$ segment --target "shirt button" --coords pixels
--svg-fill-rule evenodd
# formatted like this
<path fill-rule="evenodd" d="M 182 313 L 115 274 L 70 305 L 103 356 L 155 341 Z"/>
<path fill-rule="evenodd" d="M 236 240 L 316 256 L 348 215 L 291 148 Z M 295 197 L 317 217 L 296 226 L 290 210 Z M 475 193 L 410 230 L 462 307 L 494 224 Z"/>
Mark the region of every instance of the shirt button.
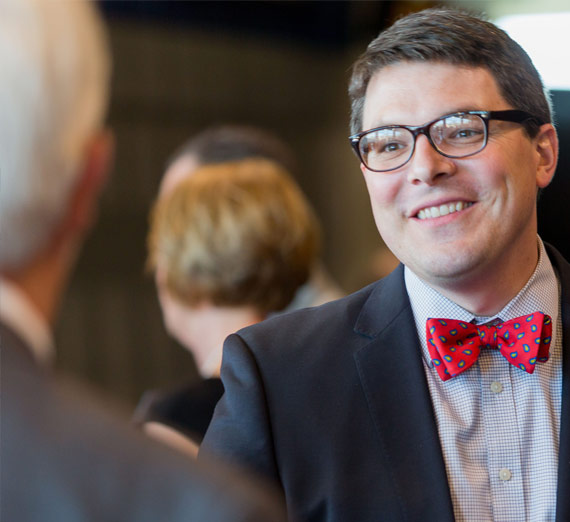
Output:
<path fill-rule="evenodd" d="M 499 478 L 503 481 L 507 481 L 511 479 L 512 477 L 512 475 L 509 469 L 505 468 L 502 468 L 499 472 Z"/>
<path fill-rule="evenodd" d="M 492 382 L 490 387 L 492 392 L 497 393 L 497 394 L 502 392 L 503 388 L 502 384 L 499 382 L 496 381 Z"/>

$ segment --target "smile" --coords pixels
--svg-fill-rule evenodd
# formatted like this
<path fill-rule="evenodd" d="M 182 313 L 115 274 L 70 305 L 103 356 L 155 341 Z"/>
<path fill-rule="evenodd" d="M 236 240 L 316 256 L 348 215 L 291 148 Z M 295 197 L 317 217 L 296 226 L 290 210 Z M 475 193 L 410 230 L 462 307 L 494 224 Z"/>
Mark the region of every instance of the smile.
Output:
<path fill-rule="evenodd" d="M 424 219 L 435 218 L 446 215 L 463 210 L 473 205 L 473 203 L 471 202 L 458 201 L 458 202 L 447 203 L 443 205 L 424 208 L 419 211 L 416 217 L 422 220 Z"/>

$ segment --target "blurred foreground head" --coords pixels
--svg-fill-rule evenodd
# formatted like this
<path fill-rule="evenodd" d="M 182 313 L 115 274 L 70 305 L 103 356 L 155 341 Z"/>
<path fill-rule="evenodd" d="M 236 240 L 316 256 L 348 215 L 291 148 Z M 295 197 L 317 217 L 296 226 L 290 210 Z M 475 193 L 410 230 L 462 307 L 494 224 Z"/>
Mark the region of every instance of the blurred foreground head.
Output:
<path fill-rule="evenodd" d="M 107 166 L 110 143 L 102 128 L 108 100 L 110 61 L 101 23 L 89 1 L 3 0 L 0 4 L 0 68 L 2 75 L 0 86 L 0 153 L 2 189 L 0 193 L 0 221 L 2 225 L 2 240 L 0 252 L 0 268 L 3 273 L 15 271 L 28 264 L 53 242 L 70 231 L 79 238 L 88 224 L 92 207 L 92 194 L 98 191 Z"/>

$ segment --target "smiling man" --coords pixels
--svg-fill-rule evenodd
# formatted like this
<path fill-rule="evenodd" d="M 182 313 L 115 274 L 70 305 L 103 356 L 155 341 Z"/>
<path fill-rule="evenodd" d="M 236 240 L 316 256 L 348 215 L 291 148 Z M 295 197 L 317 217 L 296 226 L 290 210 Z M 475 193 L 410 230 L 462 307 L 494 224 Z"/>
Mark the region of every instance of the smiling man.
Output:
<path fill-rule="evenodd" d="M 239 332 L 226 340 L 222 376 L 225 389 L 202 448 L 232 458 L 274 479 L 282 486 L 291 516 L 306 521 L 455 521 L 570 520 L 570 453 L 570 264 L 537 236 L 537 193 L 549 184 L 557 167 L 558 143 L 548 99 L 539 76 L 525 52 L 499 28 L 477 17 L 451 9 L 432 9 L 407 16 L 380 34 L 355 64 L 349 90 L 352 103 L 351 142 L 359 158 L 379 233 L 402 264 L 389 276 L 348 297 L 323 306 L 286 315 Z"/>

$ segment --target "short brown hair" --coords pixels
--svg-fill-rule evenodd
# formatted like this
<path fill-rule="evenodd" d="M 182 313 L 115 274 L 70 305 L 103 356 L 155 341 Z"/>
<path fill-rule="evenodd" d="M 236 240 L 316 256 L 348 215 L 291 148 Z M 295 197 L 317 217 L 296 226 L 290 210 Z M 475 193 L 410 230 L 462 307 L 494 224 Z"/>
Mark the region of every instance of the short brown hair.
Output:
<path fill-rule="evenodd" d="M 224 124 L 207 128 L 189 139 L 179 147 L 166 164 L 170 167 L 181 158 L 190 156 L 196 159 L 197 163 L 201 165 L 222 163 L 232 161 L 236 161 L 254 157 L 267 159 L 277 163 L 294 175 L 297 170 L 297 163 L 292 150 L 284 141 L 268 130 L 247 125 L 229 124 Z"/>
<path fill-rule="evenodd" d="M 366 50 L 354 64 L 349 90 L 352 108 L 351 115 L 351 134 L 362 131 L 362 114 L 368 84 L 373 75 L 385 66 L 402 62 L 413 62 L 430 61 L 465 66 L 486 68 L 493 76 L 504 99 L 516 109 L 528 112 L 544 122 L 552 122 L 552 117 L 549 97 L 543 86 L 540 76 L 525 51 L 500 28 L 478 16 L 456 8 L 432 8 L 411 14 L 397 21 L 370 43 Z M 524 127 L 532 138 L 538 130 L 537 123 L 527 122 Z"/>
<path fill-rule="evenodd" d="M 306 199 L 290 175 L 275 163 L 260 158 L 203 166 L 177 185 L 171 192 L 158 200 L 152 212 L 148 244 L 149 268 L 163 267 L 167 290 L 189 307 L 207 301 L 219 306 L 251 305 L 263 314 L 282 309 L 288 305 L 297 290 L 307 280 L 316 261 L 320 246 L 320 231 L 315 217 Z"/>

